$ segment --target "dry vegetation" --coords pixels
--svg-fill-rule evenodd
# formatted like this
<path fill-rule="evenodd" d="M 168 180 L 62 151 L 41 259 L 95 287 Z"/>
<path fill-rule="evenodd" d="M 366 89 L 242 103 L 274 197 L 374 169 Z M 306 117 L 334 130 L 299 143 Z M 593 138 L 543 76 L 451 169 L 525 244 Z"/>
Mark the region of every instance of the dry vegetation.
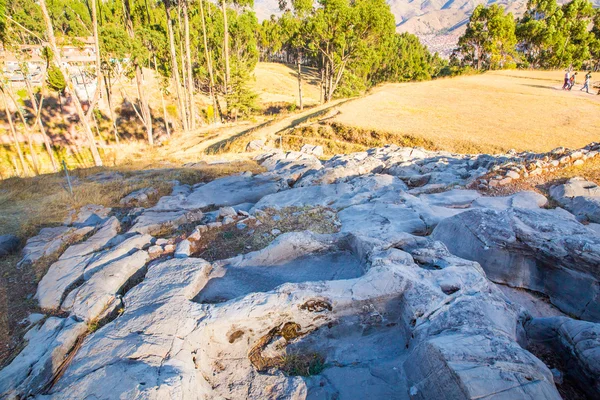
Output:
<path fill-rule="evenodd" d="M 511 149 L 522 150 L 547 151 L 560 146 L 578 148 L 598 139 L 600 128 L 600 96 L 579 92 L 580 84 L 571 92 L 561 91 L 563 73 L 559 71 L 500 71 L 478 75 L 416 83 L 388 84 L 377 88 L 369 95 L 341 106 L 341 113 L 333 121 L 347 126 L 421 139 L 432 142 L 436 148 L 465 153 L 486 152 L 499 152 Z"/>
<path fill-rule="evenodd" d="M 213 261 L 225 259 L 265 248 L 265 247 L 278 236 L 273 234 L 273 230 L 277 230 L 281 233 L 309 230 L 315 233 L 333 233 L 338 231 L 334 212 L 323 207 L 309 208 L 290 207 L 279 210 L 269 209 L 257 215 L 257 219 L 244 222 L 248 226 L 244 229 L 238 229 L 236 224 L 227 225 L 217 229 L 212 229 L 202 235 L 201 240 L 195 244 L 195 256 L 209 261 Z"/>
<path fill-rule="evenodd" d="M 178 180 L 182 183 L 191 184 L 210 181 L 219 177 L 243 171 L 260 172 L 261 168 L 255 162 L 238 162 L 229 164 L 209 165 L 202 165 L 189 168 L 169 168 L 159 164 L 138 163 L 115 168 L 92 168 L 76 170 L 71 172 L 74 183 L 72 197 L 67 189 L 66 179 L 63 174 L 51 174 L 29 178 L 12 178 L 0 181 L 0 235 L 11 233 L 20 236 L 23 245 L 27 238 L 33 236 L 43 227 L 61 224 L 70 210 L 88 204 L 98 204 L 110 207 L 120 207 L 119 202 L 122 197 L 137 189 L 152 186 L 159 190 L 159 196 L 168 194 L 172 188 L 169 181 Z M 39 311 L 37 303 L 33 298 L 38 282 L 53 260 L 47 260 L 32 266 L 16 267 L 20 258 L 18 254 L 0 258 L 0 366 L 9 360 L 23 344 L 22 337 L 28 325 L 20 323 L 28 314 Z M 102 173 L 107 174 L 119 174 L 121 179 L 102 183 L 89 179 Z"/>
<path fill-rule="evenodd" d="M 297 103 L 298 99 L 298 87 L 297 74 L 295 66 L 276 63 L 259 63 L 255 71 L 255 78 L 254 89 L 259 95 L 259 100 L 261 104 L 277 103 L 282 102 L 293 104 Z M 320 95 L 317 72 L 311 68 L 303 68 L 304 81 L 303 82 L 303 99 L 305 105 L 315 105 L 319 103 L 320 99 Z"/>
<path fill-rule="evenodd" d="M 600 159 L 596 158 L 586 161 L 582 166 L 573 166 L 559 169 L 536 176 L 532 176 L 514 181 L 509 184 L 490 189 L 487 195 L 501 196 L 508 195 L 521 191 L 528 190 L 535 191 L 547 196 L 551 186 L 563 183 L 569 179 L 575 177 L 581 177 L 594 182 L 600 183 Z M 550 201 L 549 206 L 553 207 L 557 205 Z"/>

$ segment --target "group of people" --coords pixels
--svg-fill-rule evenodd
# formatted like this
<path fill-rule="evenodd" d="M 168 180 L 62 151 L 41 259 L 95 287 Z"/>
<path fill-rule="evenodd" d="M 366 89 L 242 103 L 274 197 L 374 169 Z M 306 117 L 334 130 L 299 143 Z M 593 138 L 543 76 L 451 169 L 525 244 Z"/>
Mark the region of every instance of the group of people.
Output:
<path fill-rule="evenodd" d="M 578 73 L 576 72 L 573 73 L 571 69 L 567 69 L 565 73 L 564 84 L 561 90 L 566 90 L 571 91 L 574 86 L 575 86 Z M 584 83 L 580 91 L 586 91 L 586 93 L 590 93 L 591 77 L 592 79 L 591 71 L 586 73 Z M 600 91 L 599 89 L 598 95 L 600 95 Z"/>

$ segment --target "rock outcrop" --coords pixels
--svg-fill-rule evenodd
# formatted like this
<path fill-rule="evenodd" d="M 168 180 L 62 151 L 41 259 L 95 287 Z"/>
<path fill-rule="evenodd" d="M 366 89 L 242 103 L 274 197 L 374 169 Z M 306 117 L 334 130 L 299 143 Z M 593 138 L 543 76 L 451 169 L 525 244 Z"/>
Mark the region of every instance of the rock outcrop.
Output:
<path fill-rule="evenodd" d="M 504 197 L 488 197 L 471 188 L 499 165 L 516 161 L 517 156 L 462 155 L 388 146 L 320 161 L 308 147 L 304 152 L 272 151 L 257 158 L 268 171 L 255 175 L 245 173 L 191 186 L 178 184 L 152 207 L 127 209 L 128 214 L 119 220 L 109 212 L 90 219 L 88 207 L 65 226 L 43 230 L 25 246 L 23 263 L 49 257 L 56 259 L 38 285 L 36 298 L 43 309 L 64 315 L 33 323 L 25 350 L 0 372 L 0 396 L 8 398 L 144 398 L 163 399 L 262 398 L 519 399 L 561 399 L 542 350 L 555 352 L 568 367 L 564 372 L 592 396 L 597 396 L 600 305 L 600 235 L 567 210 L 541 208 L 549 204 L 543 195 L 527 191 Z M 287 214 L 299 219 L 313 209 L 332 217 L 336 233 L 318 234 L 281 220 L 279 225 L 259 226 Z M 229 259 L 207 261 L 198 257 L 197 246 L 228 246 L 228 241 L 243 253 Z M 508 286 L 526 290 L 527 300 L 535 303 L 543 293 L 553 302 L 530 313 Z M 150 188 L 124 198 L 123 206 L 141 206 Z M 560 310 L 581 320 L 563 317 Z"/>

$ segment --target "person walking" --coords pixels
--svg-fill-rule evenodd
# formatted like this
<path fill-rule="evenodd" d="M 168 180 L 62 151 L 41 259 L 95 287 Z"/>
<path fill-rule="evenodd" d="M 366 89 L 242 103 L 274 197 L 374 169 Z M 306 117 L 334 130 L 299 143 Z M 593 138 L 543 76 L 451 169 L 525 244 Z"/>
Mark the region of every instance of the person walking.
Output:
<path fill-rule="evenodd" d="M 575 73 L 571 75 L 570 81 L 568 89 L 570 92 L 575 85 L 576 83 L 576 78 L 577 72 L 575 72 Z"/>
<path fill-rule="evenodd" d="M 589 86 L 591 79 L 591 71 L 587 73 L 585 77 L 585 81 L 583 87 L 579 90 L 581 91 L 585 90 L 587 94 L 588 93 L 589 95 Z"/>
<path fill-rule="evenodd" d="M 564 84 L 562 88 L 562 90 L 568 90 L 568 89 L 570 82 L 570 70 L 567 69 L 565 73 L 564 80 Z"/>

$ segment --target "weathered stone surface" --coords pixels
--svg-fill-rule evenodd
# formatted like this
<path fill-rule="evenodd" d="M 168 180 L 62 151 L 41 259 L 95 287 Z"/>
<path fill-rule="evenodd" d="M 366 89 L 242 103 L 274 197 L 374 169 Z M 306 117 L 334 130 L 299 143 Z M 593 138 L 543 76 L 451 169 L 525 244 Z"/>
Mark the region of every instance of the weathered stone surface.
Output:
<path fill-rule="evenodd" d="M 84 271 L 84 279 L 87 280 L 95 273 L 106 265 L 114 261 L 130 255 L 149 246 L 152 241 L 152 236 L 145 234 L 134 234 L 113 247 L 102 252 L 96 253 L 94 257 Z"/>
<path fill-rule="evenodd" d="M 49 383 L 65 358 L 78 339 L 87 329 L 86 325 L 71 318 L 66 319 L 54 317 L 49 317 L 41 327 L 34 328 L 25 335 L 29 343 L 24 349 L 10 364 L 0 371 L 0 397 L 4 399 L 11 399 L 24 398 L 41 394 Z"/>
<path fill-rule="evenodd" d="M 565 208 L 573 213 L 580 221 L 588 221 L 596 223 L 600 223 L 600 188 L 596 183 L 588 181 L 582 178 L 572 178 L 564 184 L 558 185 L 551 187 L 549 191 L 552 198 Z"/>
<path fill-rule="evenodd" d="M 21 265 L 36 263 L 42 259 L 58 257 L 67 245 L 77 241 L 89 233 L 93 231 L 93 227 L 73 228 L 75 227 L 59 226 L 61 227 L 42 228 L 37 236 L 28 239 L 26 244 L 22 251 L 23 257 L 19 263 Z"/>
<path fill-rule="evenodd" d="M 129 291 L 124 298 L 125 310 L 119 318 L 101 328 L 87 339 L 63 376 L 50 391 L 49 395 L 55 399 L 65 399 L 84 398 L 92 394 L 98 399 L 112 399 L 116 395 L 125 398 L 171 398 L 192 399 L 202 397 L 203 387 L 198 384 L 198 379 L 193 360 L 195 349 L 187 345 L 187 338 L 194 329 L 202 314 L 199 305 L 189 300 L 197 293 L 205 275 L 210 269 L 210 265 L 202 260 L 189 258 L 184 260 L 169 260 L 149 266 L 144 281 Z"/>
<path fill-rule="evenodd" d="M 158 195 L 158 190 L 152 187 L 148 187 L 133 192 L 124 197 L 120 200 L 120 204 L 127 207 L 136 207 L 143 206 L 147 205 L 150 199 Z"/>
<path fill-rule="evenodd" d="M 190 241 L 186 239 L 178 243 L 175 250 L 175 255 L 174 253 L 175 258 L 185 258 L 190 256 L 192 252 L 191 247 L 191 243 Z"/>
<path fill-rule="evenodd" d="M 303 145 L 300 151 L 304 153 L 310 154 L 318 157 L 322 157 L 324 153 L 323 151 L 323 147 L 322 146 L 306 144 L 304 145 Z"/>
<path fill-rule="evenodd" d="M 112 208 L 108 208 L 98 205 L 86 205 L 77 210 L 72 210 L 67 217 L 64 222 L 65 225 L 70 225 L 78 227 L 95 226 L 102 224 L 108 219 Z"/>
<path fill-rule="evenodd" d="M 316 235 L 296 233 L 283 235 L 265 250 L 236 258 L 214 266 L 197 259 L 171 260 L 151 265 L 144 281 L 126 294 L 124 314 L 92 335 L 78 352 L 65 374 L 50 391 L 51 398 L 80 398 L 92 394 L 98 399 L 110 398 L 115 392 L 125 397 L 190 398 L 265 398 L 275 395 L 284 398 L 303 398 L 317 396 L 368 398 L 373 395 L 386 395 L 390 398 L 438 398 L 439 393 L 450 394 L 445 398 L 469 398 L 493 396 L 500 392 L 508 398 L 536 398 L 559 399 L 550 371 L 537 359 L 517 345 L 518 309 L 506 303 L 504 297 L 487 280 L 477 264 L 450 255 L 442 245 L 408 235 L 393 248 L 381 247 L 378 241 L 359 239 L 351 235 Z M 252 276 L 256 268 L 271 269 L 285 281 L 302 275 L 301 267 L 287 268 L 292 260 L 310 265 L 306 257 L 333 254 L 344 249 L 360 259 L 364 269 L 352 279 L 339 275 L 328 281 L 287 283 L 265 293 L 251 292 L 263 280 L 242 280 L 250 292 L 234 292 L 227 303 L 199 304 L 190 300 L 210 291 L 212 281 L 238 289 L 237 278 Z M 318 352 L 326 359 L 326 367 L 320 375 L 309 379 L 285 376 L 278 368 L 279 356 L 287 354 L 301 354 L 308 351 Z M 327 276 L 327 263 L 305 278 Z"/>
<path fill-rule="evenodd" d="M 149 259 L 148 253 L 142 250 L 138 250 L 131 254 L 115 260 L 102 267 L 80 286 L 69 293 L 62 306 L 63 310 L 71 313 L 78 318 L 90 322 L 96 320 L 103 314 L 109 314 L 121 305 L 120 294 L 128 282 L 132 282 L 142 277 L 145 270 L 145 266 Z"/>
<path fill-rule="evenodd" d="M 47 397 L 60 398 L 262 398 L 519 399 L 559 399 L 553 380 L 570 377 L 559 370 L 554 374 L 533 354 L 518 346 L 532 340 L 525 335 L 531 316 L 563 315 L 549 303 L 539 307 L 542 292 L 564 311 L 587 320 L 599 319 L 600 237 L 564 209 L 540 210 L 548 201 L 540 194 L 526 192 L 504 197 L 486 197 L 464 187 L 489 187 L 512 172 L 525 177 L 524 164 L 546 169 L 553 157 L 537 158 L 535 154 L 511 152 L 505 155 L 465 155 L 389 146 L 321 161 L 306 153 L 274 151 L 256 158 L 269 172 L 253 176 L 250 172 L 191 186 L 178 184 L 151 209 L 133 209 L 124 225 L 136 218 L 130 232 L 114 236 L 103 244 L 76 248 L 54 265 L 38 287 L 38 300 L 90 323 L 107 323 L 88 337 Z M 243 228 L 234 235 L 252 235 L 256 226 L 236 217 L 265 214 L 264 208 L 317 207 L 331 208 L 325 213 L 336 214 L 341 233 L 320 236 L 307 232 L 280 233 L 289 226 L 268 226 L 260 240 L 274 241 L 263 250 L 211 263 L 189 257 L 195 240 L 210 239 L 210 230 L 236 222 Z M 288 363 L 301 362 L 304 355 L 319 361 L 315 377 L 290 376 Z M 134 232 L 160 233 L 203 218 L 195 231 L 159 241 Z M 574 334 L 566 341 L 581 346 L 594 342 Z M 447 243 L 454 255 L 441 243 L 424 236 L 432 234 Z M 515 290 L 505 285 L 527 288 L 533 291 Z M 163 260 L 173 254 L 187 258 Z M 593 369 L 586 360 L 581 368 Z"/>
<path fill-rule="evenodd" d="M 137 238 L 126 240 L 116 247 L 115 251 L 98 254 L 93 252 L 103 249 L 117 234 L 120 226 L 117 219 L 112 217 L 91 237 L 82 243 L 69 247 L 57 261 L 51 265 L 47 272 L 38 285 L 36 297 L 42 309 L 58 309 L 66 295 L 76 286 L 84 281 L 86 269 L 90 266 L 88 277 L 105 263 L 124 255 L 137 245 Z M 147 241 L 150 237 L 143 237 L 141 241 Z"/>
<path fill-rule="evenodd" d="M 522 287 L 540 292 L 549 296 L 553 304 L 563 311 L 584 319 L 592 321 L 600 321 L 600 237 L 576 221 L 551 210 L 509 209 L 501 212 L 483 209 L 468 211 L 442 221 L 433 232 L 432 237 L 445 243 L 453 254 L 477 261 L 482 265 L 491 280 L 517 287 Z"/>
<path fill-rule="evenodd" d="M 180 210 L 197 210 L 211 206 L 219 207 L 224 206 L 231 206 L 248 202 L 255 203 L 263 197 L 287 187 L 287 184 L 281 181 L 278 177 L 269 175 L 262 175 L 250 176 L 243 174 L 217 179 L 202 186 L 193 191 L 183 199 L 166 207 L 160 202 L 152 209 L 157 210 L 177 209 Z"/>
<path fill-rule="evenodd" d="M 184 210 L 172 211 L 154 211 L 150 209 L 135 219 L 133 225 L 129 231 L 147 234 L 158 235 L 175 229 L 184 224 L 196 222 L 201 220 L 203 216 L 202 211 L 188 211 Z"/>
<path fill-rule="evenodd" d="M 254 209 L 276 208 L 314 206 L 330 207 L 339 209 L 376 200 L 384 202 L 394 202 L 399 201 L 399 194 L 408 188 L 400 179 L 387 175 L 368 175 L 355 178 L 345 183 L 302 187 L 298 187 L 263 197 L 255 206 Z"/>
<path fill-rule="evenodd" d="M 379 203 L 367 203 L 346 208 L 338 213 L 339 220 L 342 224 L 342 232 L 353 233 L 358 235 L 379 238 L 385 240 L 393 240 L 398 234 L 402 232 L 420 235 L 426 235 L 428 228 L 417 212 L 402 205 Z"/>
<path fill-rule="evenodd" d="M 600 324 L 576 320 L 566 317 L 552 317 L 550 318 L 535 318 L 527 322 L 525 326 L 527 337 L 527 345 L 534 354 L 542 348 L 546 354 L 551 354 L 559 360 L 562 372 L 578 383 L 579 388 L 591 398 L 600 398 Z"/>
<path fill-rule="evenodd" d="M 528 208 L 535 209 L 543 207 L 549 202 L 546 197 L 538 193 L 529 191 L 515 193 L 514 195 L 501 197 L 480 197 L 474 200 L 470 207 L 487 208 L 498 210 L 504 210 L 512 207 L 517 208 Z"/>
<path fill-rule="evenodd" d="M 0 257 L 8 255 L 12 253 L 17 249 L 19 244 L 19 240 L 16 236 L 12 235 L 0 235 Z"/>
<path fill-rule="evenodd" d="M 99 227 L 99 229 L 88 239 L 81 243 L 68 247 L 59 259 L 64 260 L 71 258 L 84 256 L 95 252 L 101 249 L 109 243 L 118 233 L 120 229 L 120 223 L 116 217 L 111 217 Z"/>

